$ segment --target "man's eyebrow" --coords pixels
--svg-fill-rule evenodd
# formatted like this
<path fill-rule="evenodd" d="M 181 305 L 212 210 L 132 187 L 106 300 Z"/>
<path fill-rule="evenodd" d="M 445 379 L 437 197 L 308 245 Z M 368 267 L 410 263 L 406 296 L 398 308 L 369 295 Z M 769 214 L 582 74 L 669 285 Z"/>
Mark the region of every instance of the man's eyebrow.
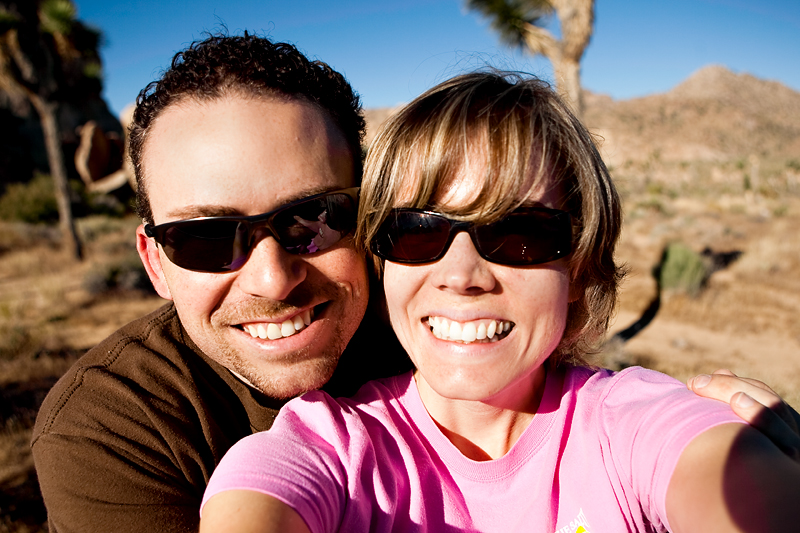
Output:
<path fill-rule="evenodd" d="M 205 217 L 240 216 L 245 216 L 240 210 L 228 206 L 220 205 L 189 205 L 175 209 L 167 213 L 167 217 L 172 220 L 180 220 Z M 321 187 L 299 192 L 297 194 L 283 198 L 281 204 L 274 206 L 270 211 L 277 209 L 283 206 L 302 199 L 319 194 L 340 189 L 336 187 Z"/>
<path fill-rule="evenodd" d="M 191 205 L 178 208 L 167 213 L 167 218 L 173 220 L 179 220 L 204 217 L 237 216 L 242 214 L 236 209 L 218 205 Z"/>

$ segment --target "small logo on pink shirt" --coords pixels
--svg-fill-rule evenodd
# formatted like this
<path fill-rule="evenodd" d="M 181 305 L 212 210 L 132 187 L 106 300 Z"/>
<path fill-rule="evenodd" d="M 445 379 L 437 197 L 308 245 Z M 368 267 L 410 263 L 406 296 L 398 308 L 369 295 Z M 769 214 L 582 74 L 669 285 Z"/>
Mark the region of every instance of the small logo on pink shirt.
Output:
<path fill-rule="evenodd" d="M 580 509 L 577 517 L 569 522 L 569 524 L 562 527 L 553 533 L 592 533 L 587 519 L 582 509 Z"/>

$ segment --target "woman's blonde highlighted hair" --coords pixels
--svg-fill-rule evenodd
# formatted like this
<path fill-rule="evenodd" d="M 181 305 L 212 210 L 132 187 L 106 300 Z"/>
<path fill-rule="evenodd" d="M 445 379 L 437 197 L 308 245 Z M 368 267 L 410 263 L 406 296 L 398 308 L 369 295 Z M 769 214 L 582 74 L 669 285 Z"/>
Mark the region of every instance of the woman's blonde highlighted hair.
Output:
<path fill-rule="evenodd" d="M 484 171 L 480 193 L 470 202 L 449 215 L 484 223 L 498 220 L 521 205 L 541 179 L 559 189 L 563 209 L 571 213 L 574 225 L 573 251 L 568 259 L 571 281 L 579 290 L 580 296 L 570 304 L 564 338 L 549 360 L 555 365 L 565 362 L 585 364 L 587 355 L 595 351 L 606 330 L 616 303 L 618 286 L 623 274 L 612 258 L 622 224 L 619 197 L 589 132 L 545 82 L 519 73 L 477 72 L 452 78 L 427 91 L 389 119 L 376 137 L 367 154 L 361 192 L 357 242 L 364 243 L 367 249 L 391 209 L 397 206 L 436 209 L 435 199 L 440 198 L 466 165 Z M 382 262 L 375 257 L 376 270 L 380 276 Z"/>

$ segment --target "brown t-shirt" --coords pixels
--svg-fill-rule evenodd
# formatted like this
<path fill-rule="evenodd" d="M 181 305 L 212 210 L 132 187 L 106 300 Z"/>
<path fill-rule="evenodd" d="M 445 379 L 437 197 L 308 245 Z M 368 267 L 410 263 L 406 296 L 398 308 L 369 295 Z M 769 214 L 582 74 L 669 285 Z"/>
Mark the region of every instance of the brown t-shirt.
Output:
<path fill-rule="evenodd" d="M 32 440 L 33 456 L 47 510 L 50 533 L 87 532 L 162 532 L 197 531 L 200 501 L 210 475 L 226 451 L 241 437 L 269 428 L 282 404 L 248 387 L 220 365 L 203 354 L 187 336 L 171 303 L 152 313 L 125 326 L 84 355 L 51 390 L 39 412 Z M 404 355 L 388 327 L 368 316 L 345 352 L 330 387 L 332 394 L 350 395 L 367 379 L 397 374 L 410 368 L 408 358 Z M 375 360 L 376 342 L 380 343 L 382 358 Z"/>

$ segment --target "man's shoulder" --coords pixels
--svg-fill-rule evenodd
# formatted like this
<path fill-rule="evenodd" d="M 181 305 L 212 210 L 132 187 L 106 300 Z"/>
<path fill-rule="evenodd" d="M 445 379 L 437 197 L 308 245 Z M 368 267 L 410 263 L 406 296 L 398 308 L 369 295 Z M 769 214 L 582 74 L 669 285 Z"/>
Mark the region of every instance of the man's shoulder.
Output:
<path fill-rule="evenodd" d="M 197 388 L 193 381 L 200 375 L 214 376 L 217 372 L 185 337 L 173 305 L 169 304 L 124 326 L 102 341 L 77 360 L 49 392 L 40 410 L 34 434 L 34 440 L 43 432 L 50 431 L 61 419 L 66 425 L 74 426 L 76 417 L 84 419 L 90 416 L 103 417 L 112 411 L 122 416 L 123 411 L 130 414 L 155 398 L 173 403 L 180 402 Z"/>
<path fill-rule="evenodd" d="M 111 367 L 120 363 L 119 358 L 121 354 L 127 350 L 140 350 L 144 353 L 158 353 L 168 357 L 179 351 L 184 351 L 187 347 L 186 339 L 174 305 L 170 302 L 148 314 L 132 321 L 117 330 L 91 349 L 78 360 L 74 368 L 93 366 Z"/>
<path fill-rule="evenodd" d="M 185 356 L 187 351 L 193 351 L 186 343 L 174 306 L 170 303 L 163 306 L 158 309 L 123 326 L 89 350 L 75 362 L 51 391 L 51 395 L 59 390 L 77 387 L 88 372 L 97 372 L 120 377 L 130 377 L 141 370 L 143 365 L 148 365 L 160 360 L 175 360 Z"/>

